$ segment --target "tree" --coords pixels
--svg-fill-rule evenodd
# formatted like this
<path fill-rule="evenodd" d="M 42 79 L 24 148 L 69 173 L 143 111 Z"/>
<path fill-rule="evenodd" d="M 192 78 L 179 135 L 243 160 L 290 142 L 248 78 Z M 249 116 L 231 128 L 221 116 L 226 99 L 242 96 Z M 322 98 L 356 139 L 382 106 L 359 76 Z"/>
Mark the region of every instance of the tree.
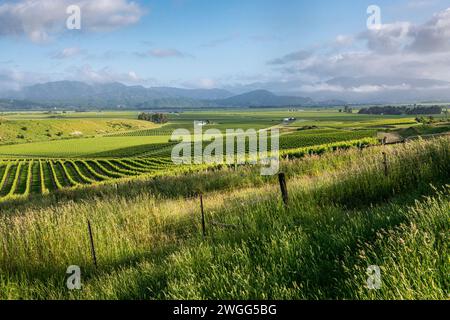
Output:
<path fill-rule="evenodd" d="M 166 123 L 168 122 L 168 118 L 166 114 L 160 113 L 152 113 L 154 114 L 146 113 L 142 113 L 138 115 L 138 120 L 141 120 L 148 121 L 160 124 Z"/>

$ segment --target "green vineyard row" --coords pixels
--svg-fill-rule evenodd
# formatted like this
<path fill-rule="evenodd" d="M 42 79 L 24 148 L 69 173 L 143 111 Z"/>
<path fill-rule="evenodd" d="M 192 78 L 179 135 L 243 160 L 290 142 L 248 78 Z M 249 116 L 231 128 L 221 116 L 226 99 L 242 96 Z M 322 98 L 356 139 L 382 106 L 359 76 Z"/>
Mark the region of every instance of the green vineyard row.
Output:
<path fill-rule="evenodd" d="M 152 157 L 107 158 L 75 159 L 8 159 L 0 160 L 0 203 L 12 200 L 25 199 L 31 195 L 45 195 L 59 190 L 94 185 L 119 179 L 134 177 L 145 175 L 150 176 L 175 174 L 185 172 L 193 172 L 218 165 L 210 164 L 176 166 L 168 156 Z M 340 149 L 347 149 L 353 147 L 361 147 L 378 144 L 378 140 L 373 138 L 358 139 L 291 149 L 280 150 L 280 157 L 285 158 L 300 158 L 306 155 L 319 154 L 330 152 Z M 248 153 L 246 159 L 250 160 Z M 252 151 L 250 147 L 246 151 Z"/>
<path fill-rule="evenodd" d="M 169 158 L 162 158 L 156 159 L 146 158 L 134 159 L 131 158 L 127 159 L 96 159 L 84 160 L 76 159 L 52 160 L 34 159 L 4 160 L 0 162 L 0 202 L 26 198 L 31 195 L 36 194 L 40 194 L 44 195 L 58 190 L 80 186 L 97 184 L 106 181 L 110 181 L 115 179 L 155 173 L 170 169 L 174 166 Z"/>

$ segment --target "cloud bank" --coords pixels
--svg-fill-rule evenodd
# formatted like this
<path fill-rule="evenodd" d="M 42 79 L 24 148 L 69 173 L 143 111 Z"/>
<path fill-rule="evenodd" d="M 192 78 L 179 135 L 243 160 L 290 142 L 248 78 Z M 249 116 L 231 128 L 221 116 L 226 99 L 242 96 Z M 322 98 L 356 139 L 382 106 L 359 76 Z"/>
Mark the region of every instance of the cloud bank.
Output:
<path fill-rule="evenodd" d="M 8 2 L 0 5 L 0 36 L 14 36 L 18 37 L 25 36 L 29 38 L 32 42 L 40 43 L 48 41 L 53 37 L 65 31 L 66 25 L 66 21 L 69 16 L 66 12 L 67 8 L 72 5 L 77 5 L 81 10 L 82 23 L 81 27 L 82 32 L 105 32 L 137 23 L 145 12 L 143 8 L 135 2 L 124 0 L 93 1 L 87 0 L 21 0 L 12 3 Z"/>

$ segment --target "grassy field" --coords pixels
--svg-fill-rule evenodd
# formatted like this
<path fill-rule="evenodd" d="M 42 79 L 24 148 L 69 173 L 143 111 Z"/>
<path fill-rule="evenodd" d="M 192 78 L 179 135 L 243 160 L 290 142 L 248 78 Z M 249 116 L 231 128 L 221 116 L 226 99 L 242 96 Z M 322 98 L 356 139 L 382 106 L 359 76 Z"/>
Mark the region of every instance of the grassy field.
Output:
<path fill-rule="evenodd" d="M 280 147 L 282 156 L 294 158 L 314 154 L 319 155 L 339 149 L 374 145 L 378 143 L 376 139 L 386 135 L 395 140 L 417 135 L 446 132 L 450 125 L 445 122 L 440 122 L 433 125 L 420 125 L 412 117 L 392 116 L 377 116 L 341 113 L 336 110 L 307 111 L 297 110 L 266 109 L 268 110 L 244 110 L 192 111 L 168 114 L 170 123 L 160 126 L 144 121 L 139 121 L 131 118 L 137 117 L 137 112 L 122 112 L 4 113 L 0 134 L 6 137 L 11 130 L 22 132 L 36 140 L 45 139 L 45 132 L 66 131 L 55 140 L 24 143 L 13 143 L 18 139 L 5 140 L 6 145 L 0 145 L 0 184 L 0 202 L 26 198 L 30 195 L 52 193 L 58 190 L 84 187 L 114 181 L 118 179 L 159 174 L 171 174 L 180 168 L 169 168 L 171 152 L 176 143 L 169 140 L 174 129 L 183 128 L 193 131 L 193 121 L 209 121 L 203 130 L 218 129 L 223 132 L 227 129 L 253 129 L 257 130 L 274 127 L 281 130 Z M 67 131 L 80 130 L 93 135 L 90 137 L 67 138 Z M 204 137 L 203 149 L 207 147 L 210 138 Z M 297 120 L 286 123 L 282 119 L 292 117 Z M 247 141 L 246 150 L 249 154 L 251 146 Z"/>
<path fill-rule="evenodd" d="M 450 124 L 440 117 L 436 123 L 425 125 L 417 123 L 413 117 L 346 114 L 335 110 L 239 110 L 195 111 L 169 114 L 170 122 L 162 126 L 136 120 L 136 112 L 36 113 L 5 113 L 1 115 L 0 136 L 8 137 L 0 147 L 0 299 L 449 299 L 450 245 L 450 140 L 448 136 L 412 140 L 392 146 L 380 146 L 377 137 L 388 135 L 397 139 L 448 132 Z M 289 206 L 282 205 L 277 176 L 260 176 L 260 166 L 195 165 L 175 166 L 169 157 L 175 142 L 169 142 L 172 131 L 178 128 L 193 129 L 193 121 L 210 121 L 203 129 L 264 129 L 274 127 L 280 129 L 281 169 L 288 176 Z M 66 270 L 69 265 L 81 266 L 83 287 L 82 291 L 70 291 L 65 287 Z M 366 268 L 371 265 L 381 266 L 382 286 L 380 290 L 368 290 Z M 43 132 L 79 130 L 84 127 L 83 137 L 47 137 Z M 91 222 L 99 267 L 93 266 L 86 220 Z M 199 193 L 203 194 L 206 217 L 206 238 L 202 234 Z M 9 126 L 30 137 L 30 143 L 18 143 Z M 296 121 L 282 122 L 286 117 L 295 117 Z"/>
<path fill-rule="evenodd" d="M 106 119 L 84 118 L 79 119 L 73 118 L 61 119 L 16 119 L 2 118 L 0 115 L 0 144 L 10 144 L 14 143 L 19 144 L 27 142 L 57 140 L 61 140 L 97 136 L 120 132 L 126 132 L 132 130 L 145 130 L 157 128 L 158 126 L 149 122 L 140 121 L 133 119 Z"/>
<path fill-rule="evenodd" d="M 19 298 L 48 299 L 297 299 L 448 299 L 450 197 L 449 188 L 450 141 L 446 138 L 427 141 L 417 141 L 394 147 L 377 147 L 361 151 L 349 150 L 282 163 L 283 171 L 287 172 L 290 200 L 286 209 L 280 201 L 276 178 L 261 178 L 253 168 L 167 177 L 126 183 L 123 188 L 106 186 L 95 195 L 81 190 L 64 200 L 52 198 L 7 207 L 0 225 L 2 251 L 0 255 L 0 297 L 4 299 Z M 64 285 L 66 267 L 73 264 L 81 266 L 83 274 L 83 291 L 68 291 Z M 199 199 L 182 199 L 195 187 L 203 190 L 207 225 L 207 238 L 201 237 Z M 368 265 L 379 265 L 382 271 L 382 286 L 380 290 L 368 290 L 365 285 L 366 269 Z M 86 219 L 92 222 L 99 267 L 94 269 L 90 255 Z M 382 163 L 381 151 L 388 153 L 389 175 L 385 176 Z M 69 198 L 85 200 L 73 202 Z"/>
<path fill-rule="evenodd" d="M 165 136 L 149 136 L 147 137 L 97 137 L 82 139 L 62 140 L 54 141 L 38 142 L 26 144 L 19 144 L 0 146 L 0 156 L 13 156 L 36 157 L 55 157 L 53 158 L 88 156 L 93 154 L 105 152 L 128 147 L 133 147 L 155 145 L 167 143 L 170 137 Z"/>

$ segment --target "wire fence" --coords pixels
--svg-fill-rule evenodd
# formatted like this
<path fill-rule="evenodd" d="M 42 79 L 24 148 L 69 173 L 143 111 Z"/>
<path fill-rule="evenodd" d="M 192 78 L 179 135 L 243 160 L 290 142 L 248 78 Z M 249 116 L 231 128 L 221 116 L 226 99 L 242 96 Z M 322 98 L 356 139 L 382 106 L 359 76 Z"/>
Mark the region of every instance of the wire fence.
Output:
<path fill-rule="evenodd" d="M 160 238 L 164 238 L 181 242 L 201 238 L 206 239 L 213 236 L 217 230 L 226 230 L 230 232 L 237 232 L 240 230 L 245 230 L 245 225 L 237 218 L 223 214 L 219 215 L 208 207 L 208 199 L 200 193 L 195 196 L 184 199 L 193 203 L 187 207 L 186 213 L 181 219 L 178 217 L 162 217 L 155 220 L 155 224 L 151 226 L 150 230 L 154 235 L 155 239 Z M 413 172 L 419 170 L 417 164 L 401 162 L 401 159 L 397 157 L 396 149 L 389 149 L 385 148 L 378 156 L 371 158 L 371 163 L 364 167 L 358 166 L 353 167 L 345 171 L 347 175 L 359 175 L 371 170 L 379 173 L 380 177 L 388 178 L 395 175 L 396 178 L 399 172 Z M 91 258 L 95 268 L 101 267 L 102 257 L 102 252 L 96 248 L 96 241 L 99 239 L 107 239 L 107 237 L 98 237 L 95 233 L 107 233 L 107 230 L 102 229 L 101 225 L 95 225 L 92 220 L 87 220 L 86 233 L 89 240 Z M 279 201 L 284 207 L 288 208 L 290 204 L 289 176 L 284 172 L 278 173 L 279 194 L 269 193 L 267 198 L 272 200 Z M 321 169 L 320 167 L 315 167 L 302 170 L 301 167 L 295 174 L 296 177 L 300 176 L 317 175 Z M 272 187 L 277 187 L 274 180 Z"/>
<path fill-rule="evenodd" d="M 159 220 L 157 225 L 153 226 L 151 231 L 165 236 L 171 238 L 175 241 L 186 241 L 201 238 L 206 239 L 213 236 L 217 230 L 226 230 L 230 232 L 245 230 L 245 227 L 239 218 L 225 215 L 218 215 L 216 210 L 208 210 L 208 198 L 205 198 L 201 193 L 196 196 L 185 199 L 188 201 L 198 201 L 197 209 L 192 209 L 187 213 L 183 219 L 173 220 Z M 346 174 L 351 176 L 360 175 L 366 172 L 371 171 L 379 172 L 380 177 L 388 178 L 392 175 L 399 176 L 399 173 L 413 172 L 418 169 L 417 165 L 413 163 L 402 163 L 396 157 L 395 150 L 388 154 L 386 151 L 382 151 L 378 157 L 373 159 L 371 164 L 362 169 L 355 166 L 354 170 L 346 170 Z M 288 178 L 284 172 L 278 173 L 279 195 L 272 193 L 268 195 L 267 199 L 278 199 L 284 207 L 288 208 L 290 204 L 290 195 Z M 310 174 L 314 175 L 318 173 L 318 168 L 312 168 L 314 169 L 304 170 L 298 175 L 302 176 Z M 230 222 L 234 217 L 237 222 Z"/>

